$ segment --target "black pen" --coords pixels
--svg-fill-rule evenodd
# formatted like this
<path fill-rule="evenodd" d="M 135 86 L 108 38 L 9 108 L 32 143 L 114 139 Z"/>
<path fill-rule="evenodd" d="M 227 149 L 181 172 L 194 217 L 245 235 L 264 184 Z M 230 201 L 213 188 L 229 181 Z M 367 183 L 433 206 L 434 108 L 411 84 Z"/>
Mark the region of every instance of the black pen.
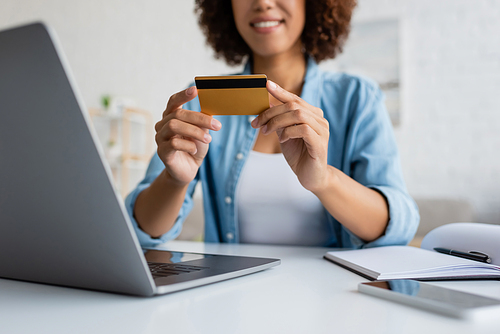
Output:
<path fill-rule="evenodd" d="M 487 263 L 491 263 L 491 261 L 490 257 L 486 254 L 477 251 L 463 252 L 455 250 L 442 248 L 434 248 L 435 251 L 446 254 L 455 256 L 472 260 Z"/>

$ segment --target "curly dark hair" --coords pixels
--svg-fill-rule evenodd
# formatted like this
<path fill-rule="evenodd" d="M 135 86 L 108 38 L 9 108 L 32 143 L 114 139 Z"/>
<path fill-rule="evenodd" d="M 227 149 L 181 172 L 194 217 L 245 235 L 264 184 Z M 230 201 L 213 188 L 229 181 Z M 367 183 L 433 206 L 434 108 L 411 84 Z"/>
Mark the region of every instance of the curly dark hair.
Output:
<path fill-rule="evenodd" d="M 353 10 L 357 3 L 357 0 L 306 0 L 306 12 L 305 25 L 301 37 L 302 43 L 306 53 L 315 59 L 318 63 L 324 60 L 333 58 L 341 52 L 350 30 L 350 22 Z M 206 37 L 208 45 L 214 49 L 216 59 L 223 58 L 230 65 L 239 65 L 253 53 L 237 30 L 233 15 L 231 0 L 195 0 L 195 12 L 198 16 L 198 23 Z"/>

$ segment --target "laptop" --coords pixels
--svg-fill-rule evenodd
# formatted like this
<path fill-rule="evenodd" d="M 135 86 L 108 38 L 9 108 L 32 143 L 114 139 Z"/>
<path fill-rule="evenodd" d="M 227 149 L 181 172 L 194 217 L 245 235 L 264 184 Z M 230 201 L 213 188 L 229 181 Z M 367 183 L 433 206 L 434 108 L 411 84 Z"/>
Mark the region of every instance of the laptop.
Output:
<path fill-rule="evenodd" d="M 33 282 L 141 296 L 150 296 L 173 292 L 246 275 L 278 265 L 281 260 L 275 259 L 178 252 L 141 248 L 121 198 L 112 183 L 112 175 L 96 136 L 90 125 L 90 120 L 53 31 L 41 22 L 0 32 L 0 277 Z"/>

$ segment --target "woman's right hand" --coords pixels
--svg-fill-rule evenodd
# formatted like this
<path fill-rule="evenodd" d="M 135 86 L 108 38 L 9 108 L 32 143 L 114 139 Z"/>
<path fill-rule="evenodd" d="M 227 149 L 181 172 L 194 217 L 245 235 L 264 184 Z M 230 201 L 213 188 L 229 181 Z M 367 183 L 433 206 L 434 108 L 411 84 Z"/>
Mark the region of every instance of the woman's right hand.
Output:
<path fill-rule="evenodd" d="M 191 100 L 197 96 L 197 88 L 193 86 L 187 89 L 172 95 L 169 100 L 161 120 L 155 125 L 156 135 L 155 139 L 158 147 L 157 152 L 164 164 L 167 172 L 171 180 L 179 185 L 186 185 L 194 179 L 203 160 L 207 153 L 209 144 L 212 139 L 209 133 L 209 130 L 219 131 L 221 127 L 221 123 L 209 115 L 189 110 L 182 109 L 182 105 Z"/>

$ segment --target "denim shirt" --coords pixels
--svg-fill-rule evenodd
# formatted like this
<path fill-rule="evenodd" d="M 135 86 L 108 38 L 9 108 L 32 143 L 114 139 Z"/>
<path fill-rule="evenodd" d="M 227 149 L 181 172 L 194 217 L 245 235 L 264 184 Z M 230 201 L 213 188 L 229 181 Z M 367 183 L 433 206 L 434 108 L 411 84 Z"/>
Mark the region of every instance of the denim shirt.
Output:
<path fill-rule="evenodd" d="M 356 248 L 407 244 L 415 234 L 419 221 L 418 208 L 408 193 L 403 179 L 398 152 L 391 124 L 384 103 L 384 97 L 377 85 L 369 80 L 346 74 L 321 71 L 313 60 L 309 58 L 301 98 L 310 104 L 323 110 L 325 118 L 329 121 L 330 135 L 328 150 L 328 164 L 338 169 L 358 182 L 381 193 L 387 201 L 389 209 L 389 222 L 384 234 L 376 240 L 366 243 L 343 226 L 326 211 L 330 233 L 327 244 L 317 246 Z M 195 178 L 189 185 L 185 199 L 176 221 L 170 231 L 158 238 L 153 238 L 139 228 L 133 216 L 133 209 L 138 194 L 147 187 L 164 169 L 164 165 L 156 153 L 152 158 L 145 177 L 126 199 L 126 206 L 139 239 L 142 246 L 155 246 L 179 236 L 183 223 L 193 206 L 193 194 L 197 182 L 201 182 L 202 186 L 205 221 L 205 242 L 239 243 L 238 221 L 235 195 L 239 177 L 248 155 L 253 146 L 258 133 L 250 124 L 254 117 L 244 116 L 217 116 L 223 127 L 217 132 L 211 131 L 212 141 L 209 145 L 209 150 Z M 200 111 L 199 100 L 196 98 L 184 105 L 184 109 Z M 250 66 L 247 64 L 242 74 L 251 74 Z"/>

